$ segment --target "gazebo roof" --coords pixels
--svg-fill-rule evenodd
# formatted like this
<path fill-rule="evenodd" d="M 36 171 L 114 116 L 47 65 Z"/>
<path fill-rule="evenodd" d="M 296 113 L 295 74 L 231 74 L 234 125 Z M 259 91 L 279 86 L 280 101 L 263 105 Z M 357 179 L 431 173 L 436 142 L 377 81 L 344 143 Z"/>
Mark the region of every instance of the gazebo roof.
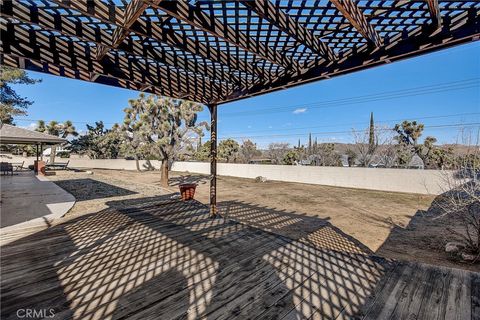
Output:
<path fill-rule="evenodd" d="M 10 125 L 3 124 L 0 129 L 0 144 L 60 144 L 66 142 L 66 139 L 60 138 L 59 137 L 43 133 L 22 128 Z"/>
<path fill-rule="evenodd" d="M 402 0 L 397 1 L 343 0 L 260 0 L 226 1 L 106 0 L 3 0 L 1 8 L 1 44 L 0 62 L 5 65 L 137 90 L 210 104 L 223 103 L 375 66 L 473 40 L 478 40 L 480 27 L 480 1 Z"/>

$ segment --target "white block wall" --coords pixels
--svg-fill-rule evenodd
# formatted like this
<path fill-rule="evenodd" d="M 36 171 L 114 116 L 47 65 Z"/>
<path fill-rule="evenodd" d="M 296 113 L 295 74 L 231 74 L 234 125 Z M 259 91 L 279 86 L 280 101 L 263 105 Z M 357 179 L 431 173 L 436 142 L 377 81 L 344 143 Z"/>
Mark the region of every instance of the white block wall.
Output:
<path fill-rule="evenodd" d="M 332 167 L 296 166 L 249 164 L 235 164 L 219 163 L 217 173 L 220 175 L 247 178 L 254 178 L 258 176 L 263 176 L 270 180 L 283 181 L 353 188 L 424 194 L 440 194 L 447 190 L 447 179 L 452 179 L 453 172 L 436 170 L 395 169 Z M 75 168 L 88 168 L 126 170 L 136 170 L 135 160 L 113 159 L 107 159 L 93 160 L 85 158 L 71 158 L 69 166 Z M 175 162 L 172 167 L 173 171 L 209 174 L 210 170 L 210 164 L 205 162 Z M 2 161 L 17 162 L 26 161 L 25 165 L 32 164 L 35 158 L 28 158 L 14 157 L 10 159 L 2 158 Z M 160 161 L 150 161 L 155 168 L 160 168 Z M 146 161 L 140 161 L 141 168 L 145 168 Z M 69 159 L 60 159 L 64 162 Z"/>

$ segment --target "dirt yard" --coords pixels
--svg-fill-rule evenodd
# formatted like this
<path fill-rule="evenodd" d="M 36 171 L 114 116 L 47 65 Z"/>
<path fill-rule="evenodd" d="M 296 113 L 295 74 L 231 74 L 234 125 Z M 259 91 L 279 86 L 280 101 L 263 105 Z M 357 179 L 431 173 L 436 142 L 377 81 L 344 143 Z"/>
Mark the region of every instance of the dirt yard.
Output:
<path fill-rule="evenodd" d="M 306 238 L 321 245 L 340 250 L 340 241 L 325 234 L 326 225 L 347 237 L 366 252 L 394 259 L 421 261 L 427 263 L 480 271 L 479 265 L 466 264 L 448 260 L 443 251 L 448 235 L 445 230 L 446 226 L 454 226 L 453 222 L 446 218 L 437 218 L 430 207 L 435 196 L 374 191 L 272 181 L 256 182 L 254 180 L 230 177 L 219 177 L 217 184 L 217 200 L 220 212 L 230 218 L 296 239 Z M 171 174 L 170 186 L 167 190 L 160 187 L 160 173 L 110 170 L 93 170 L 93 175 L 82 172 L 59 172 L 49 178 L 77 198 L 77 203 L 68 214 L 74 216 L 95 212 L 108 207 L 108 201 L 147 197 L 161 194 L 178 193 L 178 184 L 184 182 L 194 182 L 198 184 L 195 198 L 208 205 L 209 193 L 209 184 L 206 176 L 175 172 Z"/>

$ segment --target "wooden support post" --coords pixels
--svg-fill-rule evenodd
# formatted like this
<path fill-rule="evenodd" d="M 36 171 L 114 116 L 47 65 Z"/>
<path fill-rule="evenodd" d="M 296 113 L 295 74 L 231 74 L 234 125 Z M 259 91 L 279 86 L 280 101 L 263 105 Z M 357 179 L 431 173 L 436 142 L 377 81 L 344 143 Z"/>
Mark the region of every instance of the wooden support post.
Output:
<path fill-rule="evenodd" d="M 211 145 L 210 158 L 211 163 L 210 172 L 211 173 L 210 180 L 210 215 L 213 219 L 217 216 L 216 193 L 216 186 L 217 164 L 217 104 L 209 104 L 208 107 L 210 111 L 211 117 L 211 134 L 210 147 Z"/>
<path fill-rule="evenodd" d="M 39 161 L 39 146 L 37 142 L 36 147 L 36 160 Z"/>

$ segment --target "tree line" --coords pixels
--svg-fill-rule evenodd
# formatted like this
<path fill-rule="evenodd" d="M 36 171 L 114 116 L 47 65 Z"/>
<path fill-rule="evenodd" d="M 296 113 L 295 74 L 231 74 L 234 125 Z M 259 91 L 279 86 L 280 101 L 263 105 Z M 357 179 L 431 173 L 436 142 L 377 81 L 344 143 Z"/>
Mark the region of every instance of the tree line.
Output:
<path fill-rule="evenodd" d="M 60 122 L 52 121 L 47 124 L 43 121 L 39 121 L 36 130 L 65 138 L 71 139 L 67 147 L 71 152 L 88 156 L 93 159 L 106 159 L 127 158 L 137 160 L 137 169 L 141 170 L 138 160 L 160 160 L 162 164 L 162 184 L 167 185 L 169 165 L 175 160 L 192 161 L 208 161 L 210 157 L 210 141 L 202 142 L 204 132 L 210 130 L 207 122 L 197 123 L 197 115 L 204 109 L 200 104 L 157 96 L 140 94 L 137 99 L 130 99 L 128 107 L 124 109 L 124 121 L 107 129 L 102 121 L 87 125 L 87 132 L 80 136 L 71 121 Z M 478 152 L 460 152 L 451 146 L 438 146 L 436 137 L 428 136 L 420 140 L 424 132 L 424 125 L 416 121 L 404 121 L 391 128 L 375 126 L 373 112 L 370 117 L 370 125 L 364 130 L 352 130 L 353 144 L 319 143 L 310 133 L 306 146 L 299 143 L 295 147 L 288 143 L 278 142 L 269 144 L 267 148 L 262 150 L 253 142 L 247 139 L 240 143 L 233 139 L 220 140 L 218 147 L 218 161 L 230 163 L 265 163 L 291 165 L 295 164 L 325 166 L 394 167 L 406 168 L 413 166 L 431 169 L 453 169 L 462 166 L 479 167 Z M 24 71 L 1 66 L 0 83 L 2 108 L 0 114 L 0 122 L 12 124 L 14 116 L 25 115 L 27 108 L 33 102 L 15 93 L 12 84 L 34 84 L 40 81 L 29 77 Z M 22 151 L 33 154 L 33 147 L 25 146 Z M 55 162 L 55 145 L 52 149 L 50 162 Z"/>

